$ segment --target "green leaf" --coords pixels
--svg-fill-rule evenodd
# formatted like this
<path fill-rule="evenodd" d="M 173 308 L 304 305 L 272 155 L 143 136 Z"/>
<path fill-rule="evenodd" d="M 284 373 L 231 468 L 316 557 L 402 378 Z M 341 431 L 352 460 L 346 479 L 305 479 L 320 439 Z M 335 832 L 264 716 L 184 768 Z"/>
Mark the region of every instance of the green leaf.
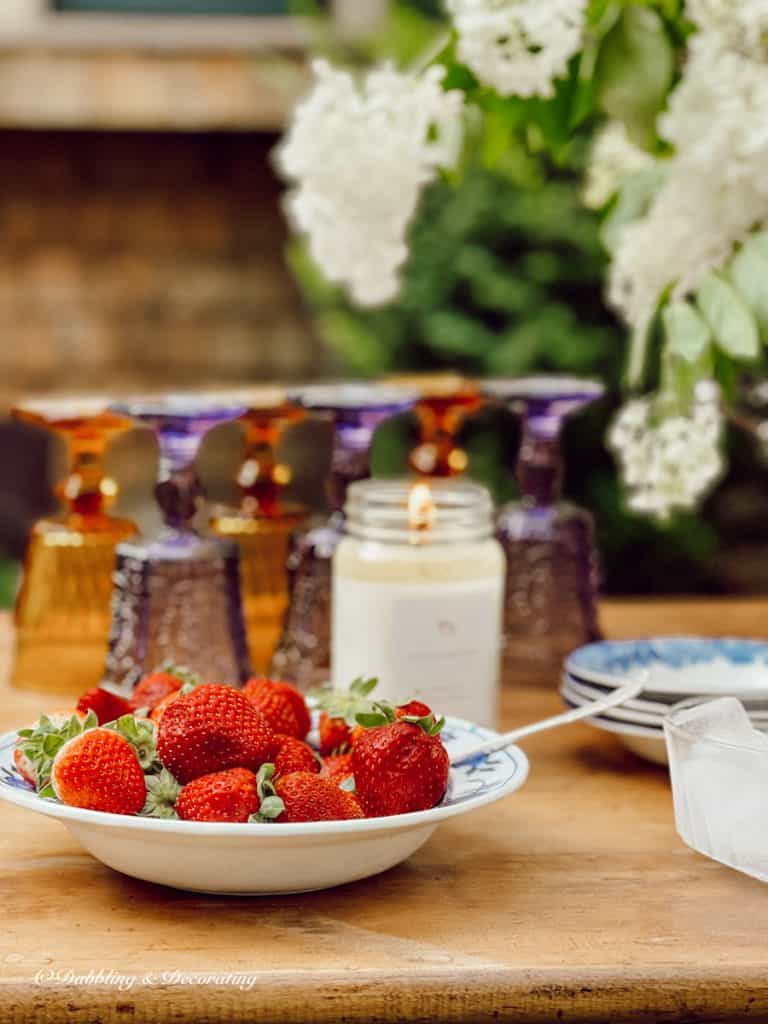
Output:
<path fill-rule="evenodd" d="M 697 360 L 691 361 L 673 353 L 666 346 L 663 350 L 661 372 L 662 393 L 674 404 L 674 410 L 669 414 L 687 413 L 695 399 L 697 386 L 702 380 L 711 379 L 714 375 L 713 347 L 709 345 Z"/>
<path fill-rule="evenodd" d="M 646 365 L 652 330 L 653 330 L 655 317 L 651 316 L 636 326 L 632 331 L 627 369 L 627 384 L 629 388 L 634 389 L 639 388 L 646 372 Z"/>
<path fill-rule="evenodd" d="M 768 232 L 764 231 L 752 236 L 749 241 L 749 244 L 755 248 L 764 259 L 768 260 Z"/>
<path fill-rule="evenodd" d="M 372 728 L 387 724 L 388 719 L 384 714 L 374 713 L 361 713 L 356 715 L 356 723 L 366 728 Z"/>
<path fill-rule="evenodd" d="M 674 77 L 675 63 L 675 52 L 660 15 L 648 7 L 634 4 L 625 8 L 620 18 L 606 35 L 595 65 L 595 88 L 598 107 L 609 116 L 623 122 L 630 137 L 638 144 L 645 147 L 651 146 L 656 138 L 656 118 L 663 107 Z"/>
<path fill-rule="evenodd" d="M 272 781 L 275 773 L 275 768 L 274 764 L 269 762 L 261 765 L 257 773 L 257 792 L 261 800 L 263 801 L 272 796 L 276 796 L 276 792 Z"/>
<path fill-rule="evenodd" d="M 271 795 L 262 800 L 259 811 L 256 815 L 252 815 L 249 819 L 250 823 L 256 821 L 262 823 L 273 821 L 279 817 L 285 809 L 284 801 L 276 795 Z"/>
<path fill-rule="evenodd" d="M 175 809 L 175 805 L 182 788 L 176 779 L 168 770 L 163 768 L 158 774 L 147 776 L 145 780 L 147 789 L 147 794 L 144 807 L 140 813 L 143 816 L 164 819 L 177 819 L 178 815 Z"/>
<path fill-rule="evenodd" d="M 369 695 L 377 683 L 376 679 L 365 680 L 361 677 L 353 682 L 348 690 L 336 690 L 330 689 L 317 691 L 311 695 L 315 698 L 318 708 L 327 712 L 329 716 L 342 718 L 351 726 L 357 724 L 357 717 L 361 714 L 370 714 L 375 712 L 380 706 L 370 700 Z"/>
<path fill-rule="evenodd" d="M 350 685 L 350 692 L 357 696 L 365 697 L 369 695 L 376 687 L 378 683 L 378 678 L 374 677 L 367 679 L 360 677 Z"/>
<path fill-rule="evenodd" d="M 643 216 L 647 211 L 654 196 L 665 179 L 667 169 L 660 163 L 655 166 L 646 168 L 629 176 L 622 185 L 615 203 L 603 221 L 600 231 L 601 242 L 609 252 L 614 252 L 618 245 L 624 227 Z"/>
<path fill-rule="evenodd" d="M 697 303 L 714 336 L 717 346 L 726 354 L 735 359 L 742 360 L 754 360 L 759 353 L 759 336 L 755 318 L 736 289 L 716 273 L 710 272 L 704 280 L 697 293 Z"/>
<path fill-rule="evenodd" d="M 690 363 L 694 363 L 706 353 L 713 335 L 708 325 L 691 304 L 684 300 L 667 305 L 661 315 L 667 338 L 667 349 L 671 355 L 679 357 Z"/>
<path fill-rule="evenodd" d="M 731 262 L 728 273 L 730 278 L 753 313 L 759 325 L 764 341 L 768 339 L 768 235 L 759 235 L 749 239 L 742 247 Z"/>

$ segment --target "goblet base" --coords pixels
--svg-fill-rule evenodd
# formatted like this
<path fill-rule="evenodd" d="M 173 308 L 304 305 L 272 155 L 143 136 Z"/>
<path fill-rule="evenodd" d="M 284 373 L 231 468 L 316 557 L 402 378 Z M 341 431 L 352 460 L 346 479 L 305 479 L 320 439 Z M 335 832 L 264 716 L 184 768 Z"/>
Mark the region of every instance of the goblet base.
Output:
<path fill-rule="evenodd" d="M 282 630 L 288 603 L 288 579 L 287 564 L 292 533 L 304 519 L 304 511 L 288 512 L 275 517 L 255 518 L 246 516 L 238 510 L 228 510 L 219 512 L 210 525 L 216 534 L 237 544 L 240 554 L 241 591 L 250 658 L 254 672 L 261 674 L 268 673 Z"/>
<path fill-rule="evenodd" d="M 593 538 L 593 524 L 589 513 L 564 501 L 544 508 L 521 502 L 504 506 L 498 517 L 498 536 L 507 557 L 507 581 L 504 617 L 504 641 L 502 663 L 503 683 L 539 682 L 549 685 L 556 683 L 565 657 L 578 646 L 601 638 L 597 612 L 599 569 Z"/>
<path fill-rule="evenodd" d="M 15 615 L 17 646 L 11 684 L 18 688 L 75 695 L 99 684 L 102 678 L 110 624 L 110 606 L 116 545 L 136 532 L 132 522 L 106 517 L 85 517 L 73 515 L 60 519 L 41 520 L 32 530 L 26 561 L 24 578 L 17 602 Z"/>
<path fill-rule="evenodd" d="M 271 674 L 294 684 L 306 693 L 328 683 L 330 677 L 331 645 L 332 557 L 343 536 L 343 528 L 338 517 L 331 517 L 330 522 L 296 536 L 289 559 L 290 577 L 290 603 L 283 632 L 272 662 Z"/>
<path fill-rule="evenodd" d="M 186 531 L 169 531 L 157 540 L 121 544 L 117 551 L 112 621 L 105 682 L 114 690 L 129 695 L 141 677 L 169 661 L 192 669 L 206 681 L 240 686 L 249 678 L 250 670 L 240 592 L 239 552 L 235 545 L 215 538 L 201 537 Z"/>

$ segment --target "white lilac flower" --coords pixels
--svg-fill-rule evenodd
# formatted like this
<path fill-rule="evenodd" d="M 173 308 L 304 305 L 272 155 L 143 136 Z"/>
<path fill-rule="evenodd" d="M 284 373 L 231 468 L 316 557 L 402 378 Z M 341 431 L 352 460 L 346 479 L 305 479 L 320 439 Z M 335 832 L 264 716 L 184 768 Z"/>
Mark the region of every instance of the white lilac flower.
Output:
<path fill-rule="evenodd" d="M 407 231 L 423 188 L 435 179 L 440 168 L 455 164 L 461 141 L 462 93 L 442 90 L 443 69 L 433 68 L 420 75 L 401 73 L 386 64 L 359 79 L 320 60 L 314 64 L 316 84 L 296 110 L 293 122 L 277 154 L 278 167 L 293 186 L 287 198 L 287 208 L 296 228 L 307 236 L 312 257 L 330 281 L 346 286 L 354 300 L 363 305 L 379 305 L 396 297 L 399 289 L 399 272 L 408 255 Z"/>
<path fill-rule="evenodd" d="M 504 96 L 553 96 L 555 79 L 565 76 L 569 59 L 581 49 L 584 31 L 586 0 L 447 0 L 447 9 L 452 18 L 458 34 L 458 56 L 475 74 L 481 82 Z"/>
<path fill-rule="evenodd" d="M 710 35 L 711 39 L 717 39 L 723 48 L 733 50 L 757 57 L 765 56 L 768 31 L 768 0 L 686 0 L 686 13 L 699 30 Z"/>
<path fill-rule="evenodd" d="M 618 191 L 626 178 L 654 165 L 655 160 L 649 153 L 637 146 L 629 139 L 624 124 L 618 121 L 610 121 L 599 131 L 591 148 L 583 197 L 585 205 L 593 209 L 602 209 Z"/>
<path fill-rule="evenodd" d="M 686 415 L 676 414 L 665 416 L 657 411 L 657 404 L 651 399 L 636 399 L 624 406 L 614 421 L 610 431 L 608 441 L 619 462 L 622 476 L 628 493 L 628 505 L 635 511 L 665 520 L 674 511 L 691 509 L 705 497 L 719 479 L 723 469 L 721 448 L 723 421 L 715 388 L 710 385 L 700 389 L 701 393 Z"/>
<path fill-rule="evenodd" d="M 676 149 L 668 163 L 666 176 L 646 215 L 622 229 L 610 277 L 609 294 L 611 301 L 634 327 L 647 321 L 664 290 L 671 285 L 673 298 L 680 298 L 696 289 L 709 270 L 723 265 L 748 233 L 768 220 L 768 64 L 722 48 L 722 40 L 702 32 L 690 42 L 691 54 L 682 82 L 671 96 L 667 112 L 659 119 L 659 133 Z"/>

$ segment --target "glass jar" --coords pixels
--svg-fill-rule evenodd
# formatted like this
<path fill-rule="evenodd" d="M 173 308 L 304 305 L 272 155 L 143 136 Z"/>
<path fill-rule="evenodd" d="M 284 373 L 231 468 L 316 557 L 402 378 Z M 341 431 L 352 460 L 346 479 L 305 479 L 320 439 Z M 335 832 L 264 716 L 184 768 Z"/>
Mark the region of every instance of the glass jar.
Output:
<path fill-rule="evenodd" d="M 348 686 L 358 675 L 380 679 L 375 695 L 397 702 L 415 697 L 427 702 L 438 714 L 449 714 L 492 726 L 496 722 L 505 568 L 504 554 L 494 535 L 493 507 L 489 491 L 478 485 L 462 481 L 430 483 L 370 480 L 350 485 L 346 507 L 346 535 L 335 552 L 333 565 L 332 676 L 336 686 Z"/>

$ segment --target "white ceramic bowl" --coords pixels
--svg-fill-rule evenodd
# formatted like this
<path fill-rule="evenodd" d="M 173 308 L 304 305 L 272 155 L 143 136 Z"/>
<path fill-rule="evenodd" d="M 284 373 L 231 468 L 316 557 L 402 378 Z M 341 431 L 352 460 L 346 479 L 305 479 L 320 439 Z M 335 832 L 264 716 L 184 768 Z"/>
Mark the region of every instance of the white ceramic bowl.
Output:
<path fill-rule="evenodd" d="M 199 823 L 122 816 L 78 809 L 40 798 L 14 771 L 12 754 L 16 733 L 0 736 L 0 797 L 29 810 L 59 819 L 94 857 L 115 870 L 143 880 L 186 890 L 218 894 L 251 895 L 312 891 L 351 882 L 382 872 L 408 858 L 428 840 L 440 822 L 494 802 L 520 789 L 528 776 L 528 760 L 516 746 L 452 770 L 448 792 L 440 805 L 427 811 L 385 818 L 300 824 L 233 824 Z M 459 719 L 448 718 L 443 737 L 450 755 L 460 754 L 497 735 L 493 731 Z"/>

